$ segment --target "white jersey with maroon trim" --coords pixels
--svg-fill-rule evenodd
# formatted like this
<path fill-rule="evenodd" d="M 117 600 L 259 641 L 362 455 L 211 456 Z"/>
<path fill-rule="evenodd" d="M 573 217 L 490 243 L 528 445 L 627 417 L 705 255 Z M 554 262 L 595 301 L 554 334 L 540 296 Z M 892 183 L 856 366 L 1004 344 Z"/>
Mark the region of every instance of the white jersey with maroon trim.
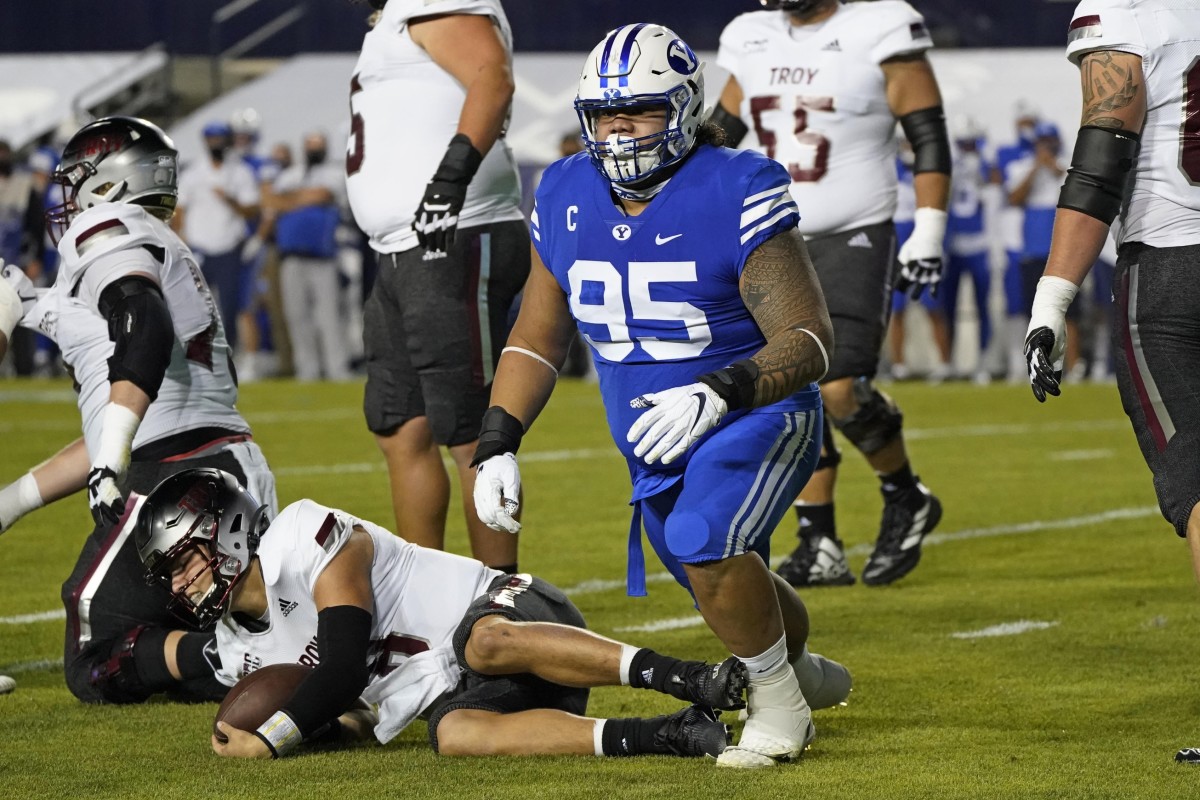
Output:
<path fill-rule="evenodd" d="M 236 409 L 237 389 L 229 367 L 229 348 L 213 299 L 190 250 L 169 227 L 137 205 L 110 203 L 98 205 L 76 216 L 58 246 L 62 259 L 55 283 L 20 322 L 22 326 L 41 332 L 56 342 L 78 387 L 78 400 L 88 452 L 94 455 L 98 446 L 104 407 L 109 402 L 108 359 L 116 349 L 98 305 L 101 292 L 114 281 L 135 274 L 149 275 L 160 287 L 172 319 L 175 336 L 171 358 L 157 399 L 151 404 L 133 440 L 134 448 L 192 429 L 214 427 L 248 434 L 249 426 Z"/>
<path fill-rule="evenodd" d="M 1147 109 L 1132 194 L 1115 227 L 1118 242 L 1135 241 L 1158 247 L 1200 244 L 1200 39 L 1200 0 L 1085 0 L 1077 5 L 1068 33 L 1067 57 L 1078 66 L 1085 54 L 1109 49 L 1141 56 L 1146 88 Z"/>
<path fill-rule="evenodd" d="M 749 12 L 732 19 L 721 35 L 717 63 L 734 75 L 744 93 L 739 115 L 758 136 L 757 150 L 785 164 L 792 176 L 791 192 L 800 210 L 799 230 L 806 235 L 834 232 L 892 220 L 896 206 L 897 178 L 892 164 L 896 157 L 895 120 L 887 101 L 881 62 L 902 54 L 921 53 L 933 46 L 922 16 L 903 0 L 840 5 L 834 15 L 819 24 L 793 26 L 787 13 L 780 11 Z"/>
<path fill-rule="evenodd" d="M 253 632 L 227 613 L 216 629 L 222 667 L 217 677 L 228 686 L 255 669 L 275 663 L 301 663 L 315 666 L 320 660 L 317 642 L 318 614 L 312 592 L 320 575 L 357 527 L 370 534 L 374 548 L 371 580 L 374 605 L 369 658 L 370 682 L 365 698 L 380 703 L 381 726 L 400 730 L 441 694 L 457 685 L 461 672 L 452 648 L 452 637 L 473 600 L 486 593 L 489 585 L 500 573 L 474 560 L 413 545 L 375 524 L 307 499 L 286 506 L 263 535 L 257 554 L 266 588 L 268 614 L 262 632 Z"/>
<path fill-rule="evenodd" d="M 499 0 L 389 0 L 376 24 L 366 35 L 350 86 L 351 126 L 346 163 L 348 198 L 357 223 L 369 237 L 372 248 L 381 253 L 401 252 L 418 246 L 412 223 L 426 187 L 455 133 L 466 96 L 465 88 L 410 38 L 409 23 L 415 19 L 436 15 L 480 15 L 492 18 L 511 60 L 512 33 Z M 519 178 L 512 154 L 502 136 L 488 152 L 469 186 L 458 224 L 460 228 L 521 219 Z"/>

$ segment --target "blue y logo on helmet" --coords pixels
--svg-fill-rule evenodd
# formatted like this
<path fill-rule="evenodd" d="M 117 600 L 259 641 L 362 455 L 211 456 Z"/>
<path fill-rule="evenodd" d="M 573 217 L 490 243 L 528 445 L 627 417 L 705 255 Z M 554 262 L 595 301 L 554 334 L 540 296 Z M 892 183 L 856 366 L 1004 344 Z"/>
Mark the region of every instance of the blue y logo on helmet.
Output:
<path fill-rule="evenodd" d="M 698 69 L 698 61 L 695 55 L 688 45 L 678 38 L 669 43 L 667 50 L 668 63 L 674 71 L 684 75 L 691 75 Z"/>

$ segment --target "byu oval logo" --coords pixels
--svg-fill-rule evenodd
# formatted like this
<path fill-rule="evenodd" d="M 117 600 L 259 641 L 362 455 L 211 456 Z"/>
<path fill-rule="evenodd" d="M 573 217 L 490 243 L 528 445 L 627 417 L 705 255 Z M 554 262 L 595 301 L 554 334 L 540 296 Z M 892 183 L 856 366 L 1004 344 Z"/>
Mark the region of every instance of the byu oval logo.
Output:
<path fill-rule="evenodd" d="M 672 69 L 680 74 L 689 75 L 693 74 L 698 68 L 697 58 L 688 45 L 679 39 L 675 39 L 669 45 L 667 51 L 668 62 Z"/>
<path fill-rule="evenodd" d="M 613 227 L 612 234 L 614 238 L 620 241 L 624 241 L 630 238 L 632 231 L 630 226 L 622 223 Z"/>

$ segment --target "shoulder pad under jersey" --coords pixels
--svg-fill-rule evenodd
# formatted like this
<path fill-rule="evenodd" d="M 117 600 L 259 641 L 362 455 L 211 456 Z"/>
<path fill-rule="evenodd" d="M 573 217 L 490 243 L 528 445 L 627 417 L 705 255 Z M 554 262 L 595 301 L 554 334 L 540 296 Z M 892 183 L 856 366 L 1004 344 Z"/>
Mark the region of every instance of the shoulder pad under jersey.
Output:
<path fill-rule="evenodd" d="M 71 287 L 76 286 L 90 264 L 103 255 L 145 245 L 162 248 L 168 246 L 163 231 L 164 223 L 150 215 L 140 206 L 128 204 L 106 203 L 84 211 L 72 221 L 59 245 L 61 259 L 59 282 Z"/>

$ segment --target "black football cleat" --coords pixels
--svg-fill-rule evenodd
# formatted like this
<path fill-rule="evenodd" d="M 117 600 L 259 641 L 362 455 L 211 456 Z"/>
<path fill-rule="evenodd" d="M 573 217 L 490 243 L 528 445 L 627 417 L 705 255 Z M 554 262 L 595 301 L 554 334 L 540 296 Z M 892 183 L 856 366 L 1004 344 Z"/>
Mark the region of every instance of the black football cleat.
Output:
<path fill-rule="evenodd" d="M 724 710 L 737 710 L 745 707 L 744 694 L 749 684 L 748 670 L 743 662 L 733 655 L 719 664 L 714 665 L 696 661 L 682 661 L 668 676 L 664 692 L 679 699 Z"/>
<path fill-rule="evenodd" d="M 719 721 L 719 713 L 707 706 L 697 704 L 661 718 L 662 724 L 654 735 L 655 749 L 659 752 L 688 757 L 710 756 L 716 758 L 728 747 L 732 739 L 731 728 Z"/>
<path fill-rule="evenodd" d="M 1186 764 L 1200 764 L 1200 748 L 1185 748 L 1177 752 L 1174 759 L 1177 763 Z"/>
<path fill-rule="evenodd" d="M 935 528 L 942 516 L 942 506 L 937 497 L 933 496 L 925 486 L 918 481 L 917 490 L 921 493 L 917 503 L 891 502 L 884 505 L 881 528 L 875 547 L 862 573 L 863 583 L 873 586 L 889 584 L 905 576 L 917 566 L 921 556 L 921 545 L 925 536 Z"/>
<path fill-rule="evenodd" d="M 856 580 L 848 565 L 842 542 L 835 537 L 824 534 L 801 534 L 798 546 L 780 565 L 776 571 L 786 582 L 795 587 L 839 586 L 853 585 Z"/>

